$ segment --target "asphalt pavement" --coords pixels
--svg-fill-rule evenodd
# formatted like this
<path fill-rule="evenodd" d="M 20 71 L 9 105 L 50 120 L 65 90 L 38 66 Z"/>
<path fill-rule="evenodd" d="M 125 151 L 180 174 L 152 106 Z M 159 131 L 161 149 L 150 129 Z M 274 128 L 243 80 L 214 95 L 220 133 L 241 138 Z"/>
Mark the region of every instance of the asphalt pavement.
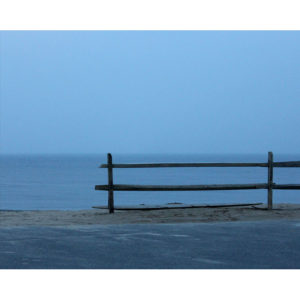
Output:
<path fill-rule="evenodd" d="M 65 227 L 18 227 L 0 228 L 0 269 L 300 269 L 300 221 L 272 221 L 205 223 L 108 225 L 71 226 Z"/>

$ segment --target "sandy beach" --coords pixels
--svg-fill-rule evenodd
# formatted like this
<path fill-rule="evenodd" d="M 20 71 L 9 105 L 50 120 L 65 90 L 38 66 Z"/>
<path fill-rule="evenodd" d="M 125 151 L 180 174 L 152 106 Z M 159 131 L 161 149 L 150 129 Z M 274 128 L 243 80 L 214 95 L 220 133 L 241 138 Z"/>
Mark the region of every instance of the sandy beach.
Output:
<path fill-rule="evenodd" d="M 71 211 L 54 210 L 36 211 L 6 211 L 4 210 L 0 211 L 0 227 L 23 226 L 60 226 L 110 224 L 139 224 L 148 223 L 188 223 L 242 221 L 280 220 L 291 220 L 300 219 L 300 204 L 276 204 L 273 210 L 266 210 L 264 205 L 260 205 L 243 207 L 221 207 L 174 209 L 163 210 L 133 211 L 116 210 L 114 214 L 109 214 L 106 209 L 95 209 Z"/>

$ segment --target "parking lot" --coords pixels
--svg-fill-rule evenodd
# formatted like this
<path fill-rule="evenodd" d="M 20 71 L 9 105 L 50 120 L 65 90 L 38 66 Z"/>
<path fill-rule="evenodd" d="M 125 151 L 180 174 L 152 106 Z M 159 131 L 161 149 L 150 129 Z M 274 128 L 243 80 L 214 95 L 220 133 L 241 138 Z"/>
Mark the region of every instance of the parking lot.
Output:
<path fill-rule="evenodd" d="M 257 221 L 252 222 L 201 223 L 169 224 L 95 225 L 87 226 L 49 227 L 1 227 L 0 232 L 0 269 L 7 269 L 262 269 L 296 269 L 300 268 L 300 222 L 294 221 Z"/>

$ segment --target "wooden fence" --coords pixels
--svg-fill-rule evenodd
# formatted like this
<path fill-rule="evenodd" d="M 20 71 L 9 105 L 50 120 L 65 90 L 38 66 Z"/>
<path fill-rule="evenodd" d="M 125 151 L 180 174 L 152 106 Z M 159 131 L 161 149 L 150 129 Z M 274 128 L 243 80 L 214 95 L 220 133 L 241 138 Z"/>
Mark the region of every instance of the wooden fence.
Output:
<path fill-rule="evenodd" d="M 107 168 L 108 172 L 108 185 L 96 185 L 94 190 L 101 190 L 108 191 L 108 205 L 109 213 L 114 213 L 114 191 L 192 191 L 215 190 L 233 190 L 256 189 L 268 189 L 268 209 L 273 209 L 273 189 L 300 189 L 300 184 L 275 184 L 273 181 L 273 168 L 276 167 L 286 168 L 295 167 L 300 167 L 300 161 L 274 162 L 273 159 L 273 153 L 269 151 L 268 156 L 268 163 L 156 163 L 134 164 L 113 164 L 112 160 L 112 156 L 109 152 L 107 155 L 107 164 L 102 164 L 99 168 Z M 135 185 L 113 184 L 113 168 L 157 168 L 159 167 L 268 167 L 268 183 L 262 183 L 238 184 L 198 185 Z"/>

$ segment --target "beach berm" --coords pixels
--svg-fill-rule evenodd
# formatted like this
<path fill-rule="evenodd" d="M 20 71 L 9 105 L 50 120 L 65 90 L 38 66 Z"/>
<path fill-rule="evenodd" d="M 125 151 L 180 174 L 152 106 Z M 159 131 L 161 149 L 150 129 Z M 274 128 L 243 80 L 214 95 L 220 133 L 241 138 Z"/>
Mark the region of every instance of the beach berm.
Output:
<path fill-rule="evenodd" d="M 248 221 L 279 220 L 295 220 L 300 219 L 300 204 L 275 204 L 273 210 L 267 210 L 265 205 L 227 207 L 186 208 L 184 209 L 180 208 L 164 210 L 150 210 L 146 211 L 132 210 L 128 211 L 124 210 L 117 211 L 113 214 L 109 214 L 107 209 L 69 210 L 26 210 L 21 211 L 15 210 L 0 210 L 0 227 L 21 226 L 60 226 L 110 224 L 129 224 L 158 223 L 190 223 L 213 222 Z"/>

